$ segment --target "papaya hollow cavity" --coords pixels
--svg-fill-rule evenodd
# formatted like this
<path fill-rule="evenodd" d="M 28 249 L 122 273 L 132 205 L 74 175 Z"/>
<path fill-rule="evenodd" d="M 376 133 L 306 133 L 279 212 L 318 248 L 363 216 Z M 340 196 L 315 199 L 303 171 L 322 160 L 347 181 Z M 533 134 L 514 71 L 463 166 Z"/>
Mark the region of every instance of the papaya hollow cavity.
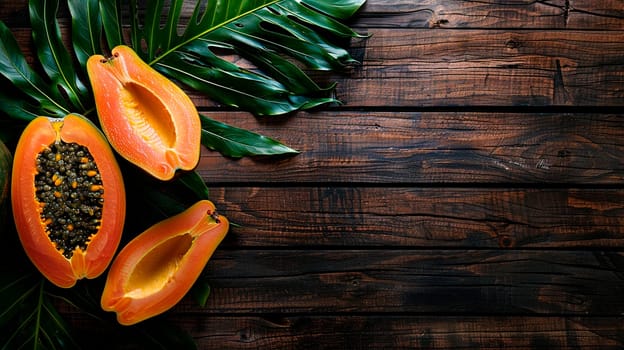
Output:
<path fill-rule="evenodd" d="M 132 272 L 126 285 L 126 296 L 132 298 L 142 298 L 153 294 L 161 290 L 174 276 L 181 262 L 193 244 L 194 239 L 191 234 L 187 233 L 170 238 L 149 251 L 136 265 Z"/>
<path fill-rule="evenodd" d="M 120 98 L 123 104 L 126 108 L 126 117 L 133 128 L 143 139 L 146 142 L 155 146 L 163 146 L 167 148 L 174 147 L 176 140 L 176 134 L 175 127 L 169 116 L 170 114 L 163 102 L 150 91 L 144 87 L 133 82 L 126 82 L 123 89 L 120 90 Z"/>

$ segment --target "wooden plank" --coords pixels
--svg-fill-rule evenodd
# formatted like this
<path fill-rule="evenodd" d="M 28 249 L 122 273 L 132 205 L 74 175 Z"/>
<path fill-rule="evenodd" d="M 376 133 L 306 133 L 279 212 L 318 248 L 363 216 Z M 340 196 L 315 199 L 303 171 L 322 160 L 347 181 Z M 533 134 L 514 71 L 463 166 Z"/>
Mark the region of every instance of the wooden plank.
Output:
<path fill-rule="evenodd" d="M 321 86 L 337 81 L 336 95 L 347 108 L 396 108 L 449 107 L 532 106 L 537 107 L 568 106 L 617 107 L 624 106 L 624 31 L 590 31 L 446 30 L 389 29 L 383 28 L 372 31 L 373 36 L 365 40 L 354 41 L 349 51 L 363 64 L 344 74 L 312 73 Z M 30 31 L 26 29 L 14 29 L 15 36 L 28 56 Z M 219 106 L 205 95 L 192 92 L 191 96 L 198 108 Z M 243 61 L 243 68 L 252 68 Z"/>
<path fill-rule="evenodd" d="M 624 10 L 619 0 L 576 0 L 568 1 L 560 0 L 538 1 L 525 0 L 517 1 L 494 0 L 489 1 L 433 0 L 368 0 L 349 24 L 356 28 L 400 27 L 405 28 L 495 28 L 552 29 L 615 30 L 624 30 Z M 0 17 L 13 26 L 27 26 L 28 13 L 27 0 L 3 0 L 0 4 Z M 193 1 L 187 1 L 182 10 L 182 18 L 189 18 L 194 8 Z M 62 2 L 59 17 L 66 18 L 70 15 Z"/>
<path fill-rule="evenodd" d="M 247 317 L 229 318 L 225 317 L 205 318 L 198 322 L 190 322 L 180 319 L 179 324 L 192 330 L 200 349 L 226 349 L 230 348 L 253 349 L 302 349 L 314 344 L 314 349 L 501 349 L 542 349 L 551 350 L 556 348 L 611 349 L 620 348 L 624 345 L 622 319 L 589 318 L 491 317 L 421 317 L 399 316 L 392 317 L 372 315 L 368 316 L 330 316 L 322 317 L 306 316 L 284 317 Z"/>
<path fill-rule="evenodd" d="M 355 19 L 353 27 L 376 28 L 382 27 L 421 28 L 512 28 L 535 29 L 575 29 L 620 30 L 624 29 L 624 8 L 619 0 L 566 0 L 534 1 L 529 0 L 517 1 L 494 0 L 490 1 L 430 0 L 415 1 L 411 0 L 369 0 Z"/>
<path fill-rule="evenodd" d="M 211 285 L 211 295 L 205 308 L 198 308 L 193 300 L 188 299 L 174 308 L 175 312 L 198 318 L 198 314 L 285 313 L 325 314 L 330 313 L 389 313 L 511 315 L 583 315 L 620 317 L 624 309 L 621 296 L 624 289 L 624 253 L 611 251 L 503 250 L 394 250 L 390 249 L 354 250 L 232 250 L 218 249 L 208 265 L 204 275 Z"/>
<path fill-rule="evenodd" d="M 430 30 L 375 29 L 370 39 L 354 42 L 351 49 L 363 64 L 344 77 L 338 77 L 337 96 L 344 101 L 347 107 L 355 107 L 510 106 L 620 106 L 624 104 L 624 91 L 622 87 L 624 80 L 624 32 L 554 31 Z"/>
<path fill-rule="evenodd" d="M 472 30 L 431 30 L 374 28 L 371 38 L 354 40 L 348 50 L 362 64 L 343 74 L 311 73 L 321 85 L 337 82 L 336 94 L 346 108 L 489 107 L 493 106 L 508 107 L 528 106 L 535 107 L 569 106 L 594 107 L 619 107 L 624 105 L 624 31 Z M 214 102 L 200 94 L 190 94 L 198 107 L 215 107 Z"/>
<path fill-rule="evenodd" d="M 218 152 L 204 151 L 197 171 L 210 183 L 246 184 L 251 183 L 330 183 L 334 182 L 411 184 L 416 183 L 469 183 L 473 184 L 500 183 L 620 184 L 624 178 L 624 130 L 621 126 L 621 116 L 610 114 L 558 114 L 443 112 L 393 112 L 323 111 L 316 113 L 300 113 L 291 118 L 255 118 L 248 114 L 218 112 L 204 113 L 210 117 L 275 138 L 300 151 L 299 155 L 277 159 L 247 158 L 235 161 L 223 158 Z"/>
<path fill-rule="evenodd" d="M 371 247 L 388 248 L 392 247 L 463 248 L 607 248 L 624 248 L 624 190 L 570 189 L 504 189 L 456 188 L 356 187 L 334 187 L 288 187 L 266 188 L 252 187 L 212 188 L 210 193 L 220 212 L 242 227 L 232 227 L 223 245 L 227 247 L 279 247 L 318 248 Z"/>
<path fill-rule="evenodd" d="M 199 349 L 322 349 L 483 349 L 545 350 L 578 348 L 602 350 L 609 349 L 621 349 L 624 345 L 622 318 L 580 317 L 539 317 L 421 316 L 399 315 L 394 316 L 378 315 L 323 315 L 319 316 L 295 315 L 225 316 L 215 315 L 191 318 L 186 315 L 178 316 L 170 313 L 166 318 L 190 333 L 196 340 Z M 125 332 L 112 338 L 103 324 L 83 315 L 70 313 L 68 320 L 76 326 L 78 336 L 91 346 L 97 344 L 99 348 L 128 348 L 130 344 L 119 340 L 125 338 Z"/>

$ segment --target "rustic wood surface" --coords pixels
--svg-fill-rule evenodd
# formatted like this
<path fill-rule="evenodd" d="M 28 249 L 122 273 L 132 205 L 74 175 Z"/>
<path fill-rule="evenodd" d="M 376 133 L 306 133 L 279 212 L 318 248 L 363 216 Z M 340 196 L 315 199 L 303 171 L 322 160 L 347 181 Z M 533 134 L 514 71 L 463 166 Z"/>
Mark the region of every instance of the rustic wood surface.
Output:
<path fill-rule="evenodd" d="M 165 316 L 194 335 L 201 349 L 556 349 L 624 349 L 624 115 L 624 3 L 620 0 L 480 1 L 438 0 L 369 0 L 350 25 L 371 38 L 352 41 L 348 49 L 362 64 L 343 74 L 314 74 L 320 82 L 338 81 L 337 96 L 344 104 L 277 118 L 261 118 L 220 106 L 204 96 L 193 95 L 194 102 L 210 117 L 271 136 L 303 152 L 291 157 L 232 160 L 205 149 L 198 169 L 221 212 L 237 223 L 209 263 L 203 277 L 209 280 L 213 291 L 205 309 L 188 298 Z M 23 0 L 0 4 L 0 16 L 6 19 L 18 37 L 28 38 Z M 84 315 L 74 314 L 68 318 L 87 332 L 95 332 Z"/>

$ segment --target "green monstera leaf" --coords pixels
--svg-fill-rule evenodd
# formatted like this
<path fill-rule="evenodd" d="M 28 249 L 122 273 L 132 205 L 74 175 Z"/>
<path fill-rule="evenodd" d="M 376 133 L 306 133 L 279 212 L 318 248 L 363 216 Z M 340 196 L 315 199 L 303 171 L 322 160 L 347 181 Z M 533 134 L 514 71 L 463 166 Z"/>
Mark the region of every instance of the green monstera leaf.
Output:
<path fill-rule="evenodd" d="M 94 111 L 90 87 L 86 84 L 85 63 L 90 55 L 104 52 L 107 48 L 102 47 L 103 37 L 109 49 L 120 44 L 130 45 L 155 68 L 176 81 L 205 94 L 216 102 L 248 111 L 256 115 L 279 115 L 338 101 L 333 96 L 333 85 L 319 87 L 300 66 L 313 70 L 341 70 L 355 63 L 346 50 L 334 43 L 336 38 L 361 37 L 340 21 L 354 14 L 364 4 L 365 0 L 286 0 L 210 1 L 203 5 L 204 1 L 148 1 L 143 8 L 134 0 L 126 4 L 113 0 L 66 0 L 72 19 L 72 51 L 65 48 L 56 17 L 60 0 L 30 1 L 29 8 L 34 41 L 43 74 L 28 65 L 9 29 L 0 22 L 0 74 L 17 88 L 17 94 L 0 93 L 0 109 L 13 118 L 30 119 L 37 115 L 63 116 L 72 111 L 90 116 Z M 234 54 L 252 65 L 243 67 L 228 60 Z M 129 43 L 124 40 L 124 28 L 130 28 Z M 271 142 L 267 147 L 275 150 Z"/>

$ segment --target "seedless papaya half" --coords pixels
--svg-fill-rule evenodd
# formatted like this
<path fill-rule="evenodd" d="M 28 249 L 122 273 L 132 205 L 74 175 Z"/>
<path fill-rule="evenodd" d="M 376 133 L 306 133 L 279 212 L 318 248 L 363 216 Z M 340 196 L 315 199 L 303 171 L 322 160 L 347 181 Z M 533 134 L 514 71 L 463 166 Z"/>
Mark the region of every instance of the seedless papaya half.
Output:
<path fill-rule="evenodd" d="M 123 325 L 131 325 L 165 312 L 179 302 L 192 286 L 204 268 L 207 262 L 228 231 L 229 223 L 225 217 L 216 214 L 214 205 L 209 200 L 202 200 L 181 213 L 161 221 L 137 236 L 124 247 L 114 260 L 109 271 L 100 304 L 104 310 L 116 312 L 118 322 Z"/>
<path fill-rule="evenodd" d="M 44 276 L 57 286 L 65 288 L 72 287 L 80 278 L 94 278 L 102 274 L 108 266 L 120 242 L 125 216 L 125 191 L 121 173 L 112 150 L 101 132 L 87 119 L 78 115 L 69 115 L 61 119 L 38 117 L 30 122 L 20 137 L 16 148 L 12 172 L 11 199 L 14 219 L 20 240 L 28 257 Z"/>
<path fill-rule="evenodd" d="M 107 58 L 101 55 L 92 55 L 87 62 L 87 70 L 93 90 L 100 123 L 113 148 L 126 159 L 160 180 L 170 180 L 178 169 L 189 170 L 194 168 L 200 159 L 201 125 L 197 111 L 193 103 L 182 89 L 148 65 L 129 47 L 121 45 L 114 48 L 111 57 Z"/>

